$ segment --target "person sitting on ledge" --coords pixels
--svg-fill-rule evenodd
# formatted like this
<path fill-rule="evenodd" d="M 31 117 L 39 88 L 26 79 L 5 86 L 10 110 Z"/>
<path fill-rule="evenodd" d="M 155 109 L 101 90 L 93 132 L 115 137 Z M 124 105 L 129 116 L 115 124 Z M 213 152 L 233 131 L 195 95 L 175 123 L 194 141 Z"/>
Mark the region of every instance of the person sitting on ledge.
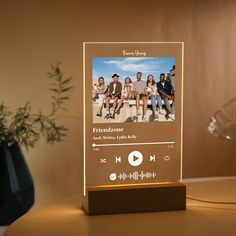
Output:
<path fill-rule="evenodd" d="M 157 110 L 157 103 L 158 105 L 159 112 L 162 108 L 162 102 L 161 97 L 157 90 L 157 84 L 155 80 L 153 75 L 149 74 L 147 78 L 147 92 L 149 99 L 150 97 L 153 113 L 154 118 L 159 118 Z"/>
<path fill-rule="evenodd" d="M 157 84 L 158 92 L 160 93 L 166 107 L 167 112 L 166 113 L 165 117 L 167 120 L 171 117 L 168 116 L 173 113 L 169 100 L 173 100 L 171 101 L 174 102 L 174 98 L 175 98 L 174 94 L 174 90 L 172 85 L 170 81 L 165 81 L 165 74 L 163 73 L 161 74 L 160 75 L 160 80 Z M 173 103 L 172 104 L 173 106 Z"/>
<path fill-rule="evenodd" d="M 137 116 L 140 116 L 141 114 L 140 109 L 139 111 L 140 103 L 140 98 L 143 102 L 143 121 L 147 121 L 146 113 L 147 111 L 147 90 L 146 92 L 147 87 L 146 82 L 142 80 L 142 74 L 141 72 L 137 72 L 136 76 L 137 82 L 136 80 L 133 84 L 133 88 L 136 99 L 136 102 Z"/>
<path fill-rule="evenodd" d="M 100 117 L 102 116 L 102 112 L 103 104 L 105 97 L 105 95 L 108 89 L 108 86 L 106 85 L 103 77 L 99 77 L 98 80 L 98 84 L 96 86 L 96 95 L 98 99 L 98 107 L 97 116 Z"/>
<path fill-rule="evenodd" d="M 132 79 L 131 81 L 130 77 L 126 77 L 124 83 L 122 91 L 122 96 L 119 102 L 115 112 L 118 114 L 120 114 L 120 109 L 122 105 L 124 100 L 131 99 L 133 98 L 133 88 Z"/>
<path fill-rule="evenodd" d="M 105 117 L 107 119 L 111 118 L 114 119 L 115 119 L 115 111 L 118 101 L 121 97 L 122 85 L 118 80 L 119 80 L 119 75 L 113 73 L 112 78 L 113 81 L 112 81 L 109 86 L 109 90 L 105 101 L 106 103 L 106 107 L 107 113 Z M 113 105 L 110 112 L 110 102 L 111 98 L 113 101 Z"/>

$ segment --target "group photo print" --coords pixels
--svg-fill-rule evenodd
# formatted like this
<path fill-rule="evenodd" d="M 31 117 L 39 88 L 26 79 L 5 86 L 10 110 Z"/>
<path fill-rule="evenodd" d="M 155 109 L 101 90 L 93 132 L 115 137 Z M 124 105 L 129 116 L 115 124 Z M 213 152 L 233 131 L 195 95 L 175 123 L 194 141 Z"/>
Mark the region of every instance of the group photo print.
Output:
<path fill-rule="evenodd" d="M 170 122 L 175 120 L 175 57 L 125 57 L 103 58 L 94 57 L 92 63 L 92 96 L 93 118 L 93 123 L 112 123 L 135 122 Z"/>

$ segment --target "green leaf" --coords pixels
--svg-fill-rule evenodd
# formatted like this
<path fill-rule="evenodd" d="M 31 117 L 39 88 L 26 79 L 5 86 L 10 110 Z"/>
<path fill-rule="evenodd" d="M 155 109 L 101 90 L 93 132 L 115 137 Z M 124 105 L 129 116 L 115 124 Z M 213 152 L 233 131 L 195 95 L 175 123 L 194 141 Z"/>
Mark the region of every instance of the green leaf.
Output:
<path fill-rule="evenodd" d="M 53 88 L 49 88 L 49 91 L 52 91 L 58 93 L 59 91 L 59 89 Z"/>
<path fill-rule="evenodd" d="M 71 99 L 67 96 L 65 97 L 61 97 L 58 99 L 63 100 L 67 100 Z"/>
<path fill-rule="evenodd" d="M 61 82 L 61 85 L 65 85 L 69 83 L 72 79 L 72 77 L 68 77 L 70 78 L 64 80 L 64 81 Z"/>
<path fill-rule="evenodd" d="M 62 89 L 61 92 L 65 92 L 70 90 L 74 87 L 73 86 L 69 86 L 69 87 Z"/>

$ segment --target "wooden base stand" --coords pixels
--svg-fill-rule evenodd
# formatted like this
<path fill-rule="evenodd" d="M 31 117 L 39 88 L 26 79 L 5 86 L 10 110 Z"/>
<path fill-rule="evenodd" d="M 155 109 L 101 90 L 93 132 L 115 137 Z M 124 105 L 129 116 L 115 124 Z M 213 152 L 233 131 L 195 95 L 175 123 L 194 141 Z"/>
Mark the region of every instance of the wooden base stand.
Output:
<path fill-rule="evenodd" d="M 87 187 L 87 191 L 86 195 L 83 200 L 83 208 L 88 215 L 110 214 L 121 213 L 148 212 L 159 211 L 186 210 L 186 186 L 179 182 L 162 182 L 160 183 L 131 184 L 123 185 L 93 186 Z"/>

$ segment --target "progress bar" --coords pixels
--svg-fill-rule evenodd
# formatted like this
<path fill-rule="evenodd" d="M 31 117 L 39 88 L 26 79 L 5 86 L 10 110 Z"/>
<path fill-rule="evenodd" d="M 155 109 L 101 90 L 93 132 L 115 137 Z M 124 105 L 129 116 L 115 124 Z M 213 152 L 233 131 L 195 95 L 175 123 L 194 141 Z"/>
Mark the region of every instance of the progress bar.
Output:
<path fill-rule="evenodd" d="M 156 145 L 171 144 L 175 144 L 175 142 L 145 142 L 143 143 L 121 143 L 113 144 L 115 143 L 111 144 L 97 144 L 93 143 L 92 146 L 93 147 L 98 147 L 113 146 L 127 146 L 142 145 L 154 145 L 158 144 Z"/>

